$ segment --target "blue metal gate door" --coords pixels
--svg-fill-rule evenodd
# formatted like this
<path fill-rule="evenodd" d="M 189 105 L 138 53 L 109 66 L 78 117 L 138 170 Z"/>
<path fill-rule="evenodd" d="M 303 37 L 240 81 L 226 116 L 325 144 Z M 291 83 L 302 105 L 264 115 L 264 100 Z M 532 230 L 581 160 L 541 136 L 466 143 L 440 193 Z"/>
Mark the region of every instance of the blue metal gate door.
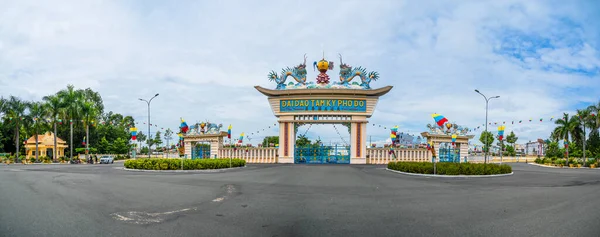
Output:
<path fill-rule="evenodd" d="M 301 164 L 350 164 L 350 148 L 347 146 L 310 146 L 308 147 L 296 147 L 294 157 L 294 163 Z"/>
<path fill-rule="evenodd" d="M 201 159 L 210 158 L 210 146 L 193 146 L 192 149 L 192 159 Z"/>
<path fill-rule="evenodd" d="M 459 163 L 460 161 L 460 149 L 447 146 L 443 147 L 442 146 L 439 150 L 439 161 L 442 162 L 452 162 Z"/>

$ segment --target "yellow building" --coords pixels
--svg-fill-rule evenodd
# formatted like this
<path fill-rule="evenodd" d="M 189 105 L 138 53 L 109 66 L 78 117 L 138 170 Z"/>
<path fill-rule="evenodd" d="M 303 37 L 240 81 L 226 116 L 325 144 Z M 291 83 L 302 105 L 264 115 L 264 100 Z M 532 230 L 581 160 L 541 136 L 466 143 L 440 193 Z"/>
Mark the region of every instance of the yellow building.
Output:
<path fill-rule="evenodd" d="M 44 134 L 38 135 L 38 144 L 39 156 L 53 157 L 54 139 L 54 133 L 48 132 Z M 35 135 L 28 139 L 25 143 L 26 154 L 26 158 L 35 157 L 36 152 Z M 56 158 L 64 156 L 65 150 L 68 146 L 64 140 L 57 138 L 57 149 L 58 153 Z"/>

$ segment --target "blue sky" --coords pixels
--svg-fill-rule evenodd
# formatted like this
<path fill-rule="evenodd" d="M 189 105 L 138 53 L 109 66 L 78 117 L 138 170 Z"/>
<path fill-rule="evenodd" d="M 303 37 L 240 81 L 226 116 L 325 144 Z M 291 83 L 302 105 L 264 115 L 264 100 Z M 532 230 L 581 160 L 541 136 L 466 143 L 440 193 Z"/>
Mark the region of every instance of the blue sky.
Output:
<path fill-rule="evenodd" d="M 345 63 L 380 72 L 380 80 L 372 83 L 375 88 L 391 85 L 395 88 L 380 101 L 371 122 L 385 126 L 399 125 L 402 132 L 419 133 L 432 121 L 430 114 L 436 112 L 459 124 L 475 127 L 483 123 L 485 115 L 483 98 L 474 92 L 476 88 L 486 94 L 502 96 L 490 103 L 490 121 L 533 120 L 538 122 L 507 126 L 507 132 L 514 130 L 522 142 L 547 137 L 554 125 L 548 122 L 538 123 L 540 117 L 558 116 L 599 100 L 600 78 L 600 4 L 595 1 L 375 1 L 368 4 L 362 1 L 29 1 L 0 0 L 0 62 L 0 96 L 15 95 L 28 100 L 38 100 L 71 84 L 81 88 L 90 87 L 102 93 L 106 109 L 133 116 L 139 121 L 146 121 L 146 105 L 136 99 L 161 94 L 152 104 L 153 123 L 176 130 L 181 116 L 190 122 L 205 120 L 234 126 L 234 134 L 259 132 L 251 142 L 257 142 L 263 135 L 277 135 L 277 130 L 269 126 L 276 122 L 264 96 L 256 91 L 253 86 L 276 87 L 266 79 L 269 71 L 297 65 L 306 52 L 309 63 L 319 59 L 324 51 L 327 59 L 337 62 L 337 54 L 342 53 Z M 306 135 L 342 143 L 333 126 L 314 126 Z M 384 142 L 390 131 L 370 126 L 368 132 L 374 141 Z M 313 81 L 317 74 L 309 69 L 308 78 Z M 339 72 L 337 66 L 329 75 L 333 78 Z M 345 140 L 348 131 L 342 131 Z"/>

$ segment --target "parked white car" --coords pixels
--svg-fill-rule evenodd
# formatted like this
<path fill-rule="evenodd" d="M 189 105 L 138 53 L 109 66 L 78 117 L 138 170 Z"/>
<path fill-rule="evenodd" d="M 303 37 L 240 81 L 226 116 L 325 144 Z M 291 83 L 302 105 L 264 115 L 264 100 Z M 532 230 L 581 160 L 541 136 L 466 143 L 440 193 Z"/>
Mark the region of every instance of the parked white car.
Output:
<path fill-rule="evenodd" d="M 104 155 L 100 157 L 100 164 L 112 164 L 114 161 L 113 157 L 108 155 Z"/>

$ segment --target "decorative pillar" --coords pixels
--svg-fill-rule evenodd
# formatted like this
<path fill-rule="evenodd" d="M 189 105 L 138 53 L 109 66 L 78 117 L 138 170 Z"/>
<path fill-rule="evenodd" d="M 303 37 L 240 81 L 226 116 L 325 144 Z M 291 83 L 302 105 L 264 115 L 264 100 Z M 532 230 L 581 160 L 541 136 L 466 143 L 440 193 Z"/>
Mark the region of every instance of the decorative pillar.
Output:
<path fill-rule="evenodd" d="M 360 122 L 351 122 L 351 139 L 350 150 L 350 164 L 366 164 L 366 123 Z"/>
<path fill-rule="evenodd" d="M 295 143 L 295 131 L 293 122 L 279 122 L 279 158 L 278 163 L 294 163 Z"/>
<path fill-rule="evenodd" d="M 187 157 L 187 159 L 191 159 L 192 155 L 192 142 L 190 141 L 184 141 L 184 153 Z"/>

